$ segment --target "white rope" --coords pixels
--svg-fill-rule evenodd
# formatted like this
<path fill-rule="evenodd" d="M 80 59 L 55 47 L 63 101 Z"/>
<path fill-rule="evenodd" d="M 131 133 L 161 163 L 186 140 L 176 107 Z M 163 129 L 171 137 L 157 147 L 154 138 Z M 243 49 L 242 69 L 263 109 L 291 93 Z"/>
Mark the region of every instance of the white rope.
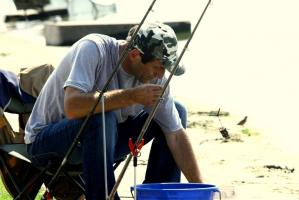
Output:
<path fill-rule="evenodd" d="M 137 198 L 137 193 L 136 184 L 137 180 L 136 182 L 137 172 L 137 166 L 134 166 L 134 200 L 138 199 Z"/>
<path fill-rule="evenodd" d="M 103 145 L 104 167 L 105 190 L 105 199 L 109 199 L 108 193 L 108 189 L 107 172 L 107 162 L 106 145 L 106 136 L 105 119 L 105 112 L 104 99 L 104 95 L 102 95 L 101 100 L 102 116 L 102 127 Z"/>

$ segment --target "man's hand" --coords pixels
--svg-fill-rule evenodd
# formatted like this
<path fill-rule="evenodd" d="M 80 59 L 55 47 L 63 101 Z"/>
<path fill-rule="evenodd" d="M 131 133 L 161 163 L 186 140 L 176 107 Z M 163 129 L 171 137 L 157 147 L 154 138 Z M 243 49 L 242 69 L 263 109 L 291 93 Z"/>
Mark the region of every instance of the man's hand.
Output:
<path fill-rule="evenodd" d="M 162 93 L 162 87 L 158 85 L 152 84 L 146 84 L 133 88 L 132 89 L 132 95 L 133 101 L 139 104 L 141 104 L 145 106 L 153 106 Z"/>

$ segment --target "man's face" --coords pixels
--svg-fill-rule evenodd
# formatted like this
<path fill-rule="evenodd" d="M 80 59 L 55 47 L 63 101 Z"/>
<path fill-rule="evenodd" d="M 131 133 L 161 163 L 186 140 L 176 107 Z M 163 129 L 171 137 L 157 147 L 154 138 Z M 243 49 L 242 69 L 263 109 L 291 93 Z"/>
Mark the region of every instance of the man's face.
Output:
<path fill-rule="evenodd" d="M 160 79 L 164 76 L 165 72 L 165 69 L 161 63 L 160 60 L 157 59 L 152 61 L 145 63 L 144 65 L 141 61 L 140 63 L 137 69 L 138 69 L 136 76 L 139 81 L 143 83 L 146 83 L 156 78 Z"/>

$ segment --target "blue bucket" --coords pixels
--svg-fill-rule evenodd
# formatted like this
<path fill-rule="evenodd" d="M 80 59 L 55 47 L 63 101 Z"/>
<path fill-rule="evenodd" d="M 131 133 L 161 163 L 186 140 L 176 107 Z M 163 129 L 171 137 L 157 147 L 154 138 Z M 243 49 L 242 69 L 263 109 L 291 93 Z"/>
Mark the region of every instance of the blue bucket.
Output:
<path fill-rule="evenodd" d="M 170 200 L 168 199 L 175 200 L 214 200 L 214 193 L 220 193 L 219 189 L 214 185 L 209 184 L 193 183 L 156 183 L 154 184 L 144 184 L 136 185 L 137 200 Z M 134 189 L 134 187 L 131 187 L 131 193 Z"/>

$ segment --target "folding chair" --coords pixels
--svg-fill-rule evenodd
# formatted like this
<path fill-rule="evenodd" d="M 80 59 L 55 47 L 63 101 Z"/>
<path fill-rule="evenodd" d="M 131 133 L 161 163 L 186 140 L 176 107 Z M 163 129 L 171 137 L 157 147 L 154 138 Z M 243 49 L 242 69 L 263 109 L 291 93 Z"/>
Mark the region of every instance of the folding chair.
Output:
<path fill-rule="evenodd" d="M 47 184 L 55 173 L 58 167 L 55 163 L 50 163 L 44 167 L 37 167 L 32 164 L 26 150 L 26 144 L 2 144 L 0 147 L 0 168 L 2 178 L 7 190 L 14 199 L 34 199 L 43 183 L 47 186 Z M 55 183 L 55 187 L 51 188 L 51 194 L 57 199 L 78 199 L 85 194 L 84 186 L 84 182 L 80 175 L 82 175 L 81 156 L 80 152 L 74 151 L 68 163 L 60 174 Z M 67 187 L 74 192 L 68 196 L 65 196 L 65 181 L 69 180 Z M 115 170 L 126 157 L 116 161 L 114 165 Z"/>
<path fill-rule="evenodd" d="M 41 171 L 33 166 L 32 166 L 30 161 L 26 156 L 26 146 L 23 144 L 5 144 L 0 146 L 0 156 L 1 166 L 0 164 L 2 180 L 7 190 L 11 196 L 15 199 L 34 199 L 44 181 L 41 178 L 46 169 Z"/>
<path fill-rule="evenodd" d="M 11 196 L 15 199 L 34 199 L 43 183 L 46 185 L 53 175 L 56 170 L 56 165 L 50 163 L 44 167 L 37 167 L 32 164 L 27 154 L 26 148 L 26 144 L 5 144 L 0 146 L 0 169 L 2 173 L 2 179 L 7 189 Z M 76 164 L 68 164 L 56 182 L 52 192 L 53 196 L 57 199 L 63 198 L 64 199 L 77 199 L 84 194 L 84 183 L 81 177 L 82 171 L 81 164 L 80 163 Z M 72 194 L 65 194 L 66 189 L 69 190 L 73 190 Z M 67 184 L 67 188 L 62 188 L 66 186 L 65 181 L 71 181 Z"/>

